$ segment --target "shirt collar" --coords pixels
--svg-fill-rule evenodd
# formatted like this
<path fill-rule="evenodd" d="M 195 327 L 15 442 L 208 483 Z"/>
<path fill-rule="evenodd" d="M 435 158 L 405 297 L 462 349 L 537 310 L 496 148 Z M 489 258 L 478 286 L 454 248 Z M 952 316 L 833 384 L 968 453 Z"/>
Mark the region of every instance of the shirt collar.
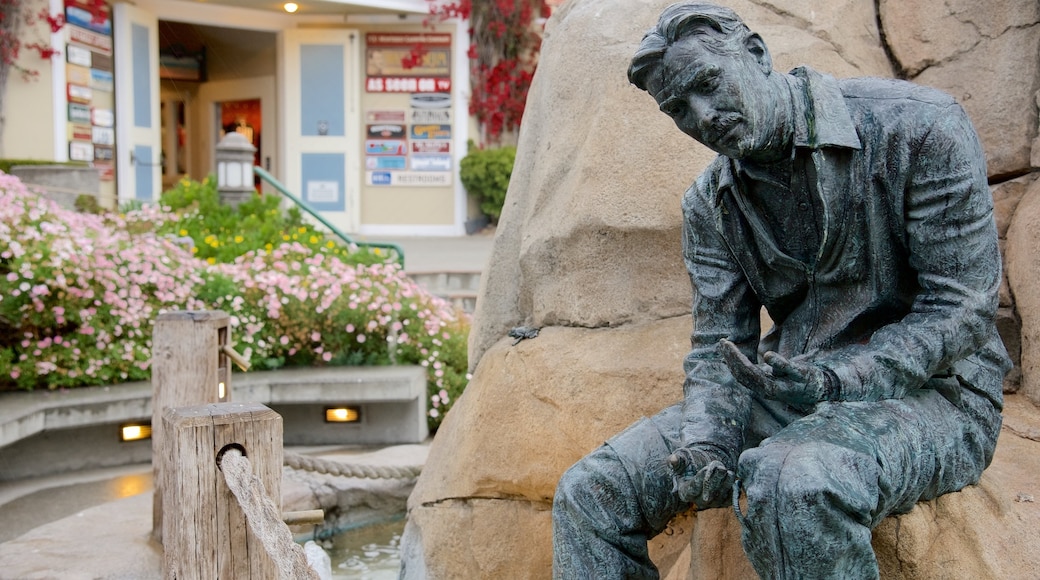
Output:
<path fill-rule="evenodd" d="M 861 144 L 836 79 L 830 76 L 819 73 L 807 67 L 799 67 L 791 71 L 790 75 L 803 80 L 807 109 L 804 116 L 800 116 L 796 121 L 795 146 L 816 148 L 827 147 L 841 147 L 853 149 L 861 149 Z"/>

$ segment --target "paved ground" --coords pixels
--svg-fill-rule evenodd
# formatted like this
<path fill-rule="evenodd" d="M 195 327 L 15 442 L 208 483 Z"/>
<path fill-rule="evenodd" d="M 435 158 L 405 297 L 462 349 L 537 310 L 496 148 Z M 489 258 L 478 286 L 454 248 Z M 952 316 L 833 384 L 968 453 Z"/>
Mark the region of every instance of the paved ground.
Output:
<path fill-rule="evenodd" d="M 151 467 L 146 464 L 38 479 L 32 482 L 0 483 L 0 579 L 52 579 L 56 580 L 117 579 L 147 580 L 161 577 L 162 548 L 150 537 L 152 502 Z M 373 494 L 384 493 L 386 487 L 376 480 L 363 480 L 311 474 L 312 481 L 301 480 L 307 473 L 293 471 L 294 477 L 283 481 L 283 510 L 315 509 L 322 506 L 307 504 L 320 496 L 346 498 L 360 505 L 378 505 L 386 502 L 379 498 L 365 498 L 367 485 Z M 421 445 L 401 445 L 382 448 L 355 446 L 295 447 L 290 450 L 333 461 L 371 465 L 404 467 L 424 464 L 429 443 Z M 397 500 L 402 510 L 408 490 Z M 349 505 L 346 510 L 362 510 L 356 505 Z"/>
<path fill-rule="evenodd" d="M 494 229 L 463 237 L 398 237 L 392 238 L 372 236 L 355 236 L 357 241 L 390 242 L 399 245 L 405 253 L 405 271 L 412 273 L 443 272 L 464 272 L 483 271 L 490 255 L 494 237 Z"/>

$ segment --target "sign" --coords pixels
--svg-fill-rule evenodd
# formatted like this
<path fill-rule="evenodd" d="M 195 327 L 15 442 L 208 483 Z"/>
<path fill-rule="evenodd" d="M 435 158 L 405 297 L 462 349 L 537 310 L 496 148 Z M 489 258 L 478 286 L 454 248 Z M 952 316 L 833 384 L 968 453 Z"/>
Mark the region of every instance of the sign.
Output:
<path fill-rule="evenodd" d="M 82 66 L 88 68 L 92 66 L 92 53 L 89 49 L 67 43 L 66 50 L 67 61 L 69 64 Z"/>
<path fill-rule="evenodd" d="M 88 67 L 70 64 L 66 68 L 66 78 L 67 82 L 78 85 L 86 86 L 90 84 L 91 80 L 91 71 Z"/>
<path fill-rule="evenodd" d="M 366 125 L 367 135 L 369 139 L 405 139 L 407 128 L 402 124 L 375 124 L 375 125 Z"/>
<path fill-rule="evenodd" d="M 366 112 L 366 123 L 405 123 L 406 118 L 406 114 L 404 110 L 382 111 L 379 110 L 375 111 L 370 111 Z"/>
<path fill-rule="evenodd" d="M 411 152 L 414 154 L 447 154 L 451 152 L 451 141 L 443 140 L 439 141 L 435 140 L 416 140 L 411 142 Z"/>
<path fill-rule="evenodd" d="M 443 108 L 441 109 L 414 109 L 411 111 L 410 122 L 413 124 L 452 124 L 452 112 L 450 108 Z"/>
<path fill-rule="evenodd" d="M 402 140 L 365 140 L 365 151 L 366 155 L 405 155 L 407 151 L 407 142 Z"/>
<path fill-rule="evenodd" d="M 110 146 L 94 145 L 94 157 L 95 161 L 110 161 L 114 160 L 114 148 Z"/>
<path fill-rule="evenodd" d="M 451 90 L 451 80 L 447 78 L 388 77 L 387 77 L 369 77 L 366 81 L 366 92 L 406 93 L 421 93 L 446 92 Z"/>
<path fill-rule="evenodd" d="M 114 128 L 98 127 L 96 126 L 92 128 L 92 139 L 93 143 L 103 145 L 114 145 L 115 139 Z"/>
<path fill-rule="evenodd" d="M 111 54 L 104 54 L 100 52 L 94 51 L 91 54 L 92 68 L 101 70 L 110 71 L 114 71 L 114 62 Z"/>
<path fill-rule="evenodd" d="M 370 170 L 401 170 L 406 169 L 406 157 L 402 156 L 368 156 L 366 159 L 366 168 Z"/>
<path fill-rule="evenodd" d="M 91 110 L 89 106 L 83 104 L 73 103 L 69 103 L 68 108 L 68 121 L 72 123 L 91 123 Z M 94 124 L 99 124 L 95 122 Z"/>
<path fill-rule="evenodd" d="M 92 127 L 88 124 L 71 123 L 68 125 L 69 131 L 69 139 L 77 141 L 92 141 Z"/>
<path fill-rule="evenodd" d="M 452 172 L 382 171 L 366 171 L 366 185 L 378 186 L 438 187 L 452 185 Z"/>
<path fill-rule="evenodd" d="M 99 180 L 107 182 L 114 181 L 115 177 L 115 167 L 113 163 L 109 162 L 100 162 L 96 160 L 94 166 L 99 172 Z"/>
<path fill-rule="evenodd" d="M 112 28 L 108 7 L 103 3 L 84 0 L 65 0 L 65 18 L 67 23 L 101 34 L 112 35 Z"/>
<path fill-rule="evenodd" d="M 413 94 L 410 98 L 410 104 L 413 109 L 447 109 L 451 107 L 451 93 L 443 92 L 440 93 Z"/>
<path fill-rule="evenodd" d="M 114 127 L 114 115 L 112 109 L 95 108 L 91 110 L 91 121 L 94 125 L 104 127 Z"/>
<path fill-rule="evenodd" d="M 88 142 L 73 141 L 69 143 L 69 159 L 73 161 L 93 161 L 94 155 L 93 145 Z"/>
<path fill-rule="evenodd" d="M 112 37 L 73 25 L 68 25 L 70 41 L 93 48 L 97 49 L 103 53 L 110 55 L 112 51 Z"/>
<path fill-rule="evenodd" d="M 306 196 L 308 201 L 322 203 L 336 203 L 339 199 L 339 183 L 336 181 L 325 181 L 313 180 L 307 182 Z"/>
<path fill-rule="evenodd" d="M 89 85 L 95 90 L 105 92 L 113 92 L 113 74 L 112 72 L 95 69 L 89 70 L 90 76 Z"/>
<path fill-rule="evenodd" d="M 451 125 L 412 125 L 410 134 L 412 139 L 451 139 L 452 131 Z"/>
<path fill-rule="evenodd" d="M 71 102 L 82 103 L 90 103 L 93 95 L 92 90 L 88 87 L 72 84 L 68 84 L 68 97 Z"/>
<path fill-rule="evenodd" d="M 411 157 L 411 169 L 417 171 L 451 171 L 453 166 L 452 157 L 449 155 L 421 155 Z"/>

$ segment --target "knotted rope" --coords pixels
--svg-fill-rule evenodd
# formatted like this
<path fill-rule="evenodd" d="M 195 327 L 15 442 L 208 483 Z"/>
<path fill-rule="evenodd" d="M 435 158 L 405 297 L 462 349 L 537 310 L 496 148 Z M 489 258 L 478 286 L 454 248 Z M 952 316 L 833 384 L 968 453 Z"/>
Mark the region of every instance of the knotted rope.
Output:
<path fill-rule="evenodd" d="M 283 465 L 294 469 L 314 472 L 337 476 L 372 479 L 410 479 L 418 476 L 421 471 L 422 466 L 377 466 L 348 464 L 332 461 L 310 456 L 301 455 L 284 451 Z"/>

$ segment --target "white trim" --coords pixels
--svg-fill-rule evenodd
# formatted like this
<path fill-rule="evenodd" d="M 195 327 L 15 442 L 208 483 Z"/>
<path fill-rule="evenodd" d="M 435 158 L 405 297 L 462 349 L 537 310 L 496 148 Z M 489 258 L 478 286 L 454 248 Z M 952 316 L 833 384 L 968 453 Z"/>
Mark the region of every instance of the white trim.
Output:
<path fill-rule="evenodd" d="M 348 14 L 346 17 L 346 22 L 351 25 L 421 25 L 429 14 L 405 14 Z"/>
<path fill-rule="evenodd" d="M 326 0 L 334 3 L 341 4 L 347 7 L 373 8 L 404 13 L 425 14 L 429 12 L 429 4 L 424 0 Z"/>
<path fill-rule="evenodd" d="M 212 3 L 190 2 L 179 0 L 138 0 L 136 4 L 155 13 L 158 19 L 170 21 L 220 27 L 264 31 L 278 31 L 296 27 L 300 24 L 340 24 L 344 22 L 343 16 L 300 16 L 277 12 L 227 6 Z"/>
<path fill-rule="evenodd" d="M 394 224 L 380 225 L 366 224 L 360 226 L 357 235 L 388 237 L 456 237 L 465 235 L 464 227 L 460 227 L 453 225 L 420 225 Z"/>
<path fill-rule="evenodd" d="M 453 81 L 454 105 L 454 118 L 453 137 L 455 177 L 454 182 L 455 227 L 457 232 L 451 235 L 464 235 L 468 209 L 468 200 L 466 191 L 459 176 L 462 158 L 466 156 L 470 117 L 468 103 L 471 90 L 470 81 L 470 65 L 467 53 L 471 41 L 468 30 L 468 22 L 457 18 L 455 24 L 454 70 L 456 70 Z"/>
<path fill-rule="evenodd" d="M 69 149 L 68 140 L 68 109 L 66 75 L 66 31 L 64 28 L 51 35 L 50 40 L 52 48 L 58 51 L 61 57 L 52 57 L 51 62 L 51 81 L 54 106 L 52 110 L 54 124 L 53 131 L 53 153 L 55 162 L 67 162 Z M 64 0 L 49 0 L 49 10 L 53 13 L 59 13 L 64 14 Z"/>

